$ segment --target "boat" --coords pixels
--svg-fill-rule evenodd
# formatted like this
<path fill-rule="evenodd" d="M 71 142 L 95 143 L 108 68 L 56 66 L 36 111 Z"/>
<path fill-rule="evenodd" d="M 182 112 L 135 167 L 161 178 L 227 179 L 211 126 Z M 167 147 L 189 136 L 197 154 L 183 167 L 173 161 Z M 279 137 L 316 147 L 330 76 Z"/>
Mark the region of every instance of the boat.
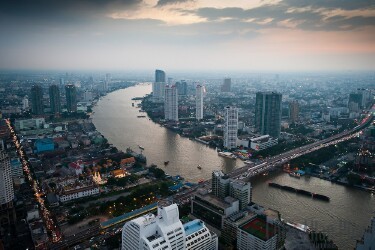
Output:
<path fill-rule="evenodd" d="M 147 117 L 143 115 L 140 115 L 136 117 L 141 118 Z"/>
<path fill-rule="evenodd" d="M 236 159 L 236 156 L 233 154 L 229 152 L 218 152 L 218 155 L 229 158 L 234 159 Z"/>
<path fill-rule="evenodd" d="M 164 165 L 168 165 L 169 163 L 169 161 L 165 161 L 164 164 Z"/>
<path fill-rule="evenodd" d="M 291 172 L 290 171 L 289 176 L 296 178 L 300 178 L 301 176 L 299 173 Z"/>
<path fill-rule="evenodd" d="M 143 149 L 145 148 L 139 145 L 138 146 L 141 150 L 145 150 Z"/>
<path fill-rule="evenodd" d="M 132 107 L 134 107 L 134 103 L 132 103 Z"/>
<path fill-rule="evenodd" d="M 202 169 L 202 168 L 199 164 L 197 167 L 198 169 Z"/>
<path fill-rule="evenodd" d="M 318 199 L 325 201 L 330 201 L 330 198 L 324 195 L 319 194 L 315 194 L 314 192 L 313 197 L 313 198 Z"/>

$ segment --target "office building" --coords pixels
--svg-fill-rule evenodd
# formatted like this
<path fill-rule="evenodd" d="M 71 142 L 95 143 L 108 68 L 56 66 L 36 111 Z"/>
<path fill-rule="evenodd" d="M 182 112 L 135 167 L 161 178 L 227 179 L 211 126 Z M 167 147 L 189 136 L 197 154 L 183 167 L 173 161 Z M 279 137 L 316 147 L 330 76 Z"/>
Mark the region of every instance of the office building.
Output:
<path fill-rule="evenodd" d="M 37 85 L 33 85 L 31 89 L 31 94 L 32 110 L 32 114 L 36 115 L 40 115 L 44 113 L 43 98 L 43 91 L 41 86 Z"/>
<path fill-rule="evenodd" d="M 38 129 L 43 127 L 45 123 L 45 119 L 43 118 L 33 118 L 31 119 L 16 119 L 15 122 L 15 128 L 17 131 L 24 130 Z"/>
<path fill-rule="evenodd" d="M 224 78 L 222 88 L 221 86 L 221 91 L 224 92 L 231 92 L 231 78 Z"/>
<path fill-rule="evenodd" d="M 236 148 L 237 141 L 238 125 L 238 112 L 237 108 L 226 106 L 224 112 L 224 123 L 223 144 L 225 148 L 229 149 Z"/>
<path fill-rule="evenodd" d="M 0 151 L 0 205 L 8 204 L 9 203 L 13 201 L 14 196 L 12 178 L 11 173 L 11 169 L 10 160 L 8 156 L 5 152 L 6 151 Z"/>
<path fill-rule="evenodd" d="M 86 90 L 83 94 L 83 98 L 85 102 L 91 102 L 93 99 L 93 93 L 90 91 Z"/>
<path fill-rule="evenodd" d="M 253 218 L 256 214 L 252 212 L 248 211 L 243 211 L 236 213 L 227 217 L 224 221 L 222 232 L 221 236 L 225 241 L 228 245 L 229 244 L 233 246 L 236 245 L 237 239 L 237 235 L 239 226 Z"/>
<path fill-rule="evenodd" d="M 64 78 L 60 78 L 60 88 L 61 88 L 66 85 L 65 84 Z"/>
<path fill-rule="evenodd" d="M 152 85 L 153 97 L 153 101 L 158 102 L 162 102 L 164 99 L 165 90 L 166 82 L 166 76 L 164 71 L 160 70 L 156 70 L 155 73 L 155 83 L 154 81 Z"/>
<path fill-rule="evenodd" d="M 369 103 L 371 103 L 371 91 L 368 89 L 358 88 L 357 91 L 357 93 L 361 95 L 361 101 L 362 101 L 360 106 L 363 108 L 366 108 Z"/>
<path fill-rule="evenodd" d="M 203 118 L 203 86 L 199 85 L 197 85 L 196 90 L 196 119 L 198 120 L 202 120 Z"/>
<path fill-rule="evenodd" d="M 25 96 L 22 101 L 22 109 L 24 110 L 28 110 L 29 109 L 29 105 L 28 96 Z"/>
<path fill-rule="evenodd" d="M 250 182 L 246 182 L 239 180 L 233 180 L 230 182 L 229 189 L 229 196 L 239 200 L 239 206 L 240 210 L 244 210 L 252 200 L 252 188 Z"/>
<path fill-rule="evenodd" d="M 213 171 L 211 184 L 212 194 L 222 200 L 229 196 L 238 200 L 239 200 L 239 206 L 240 210 L 244 210 L 251 201 L 252 191 L 251 183 L 245 182 L 238 180 L 231 179 L 228 175 L 224 174 L 221 170 Z"/>
<path fill-rule="evenodd" d="M 13 204 L 14 194 L 12 176 L 10 160 L 8 156 L 4 151 L 0 151 L 0 228 L 4 229 L 9 230 L 11 225 L 15 223 L 16 216 Z"/>
<path fill-rule="evenodd" d="M 218 248 L 218 240 L 216 235 L 208 230 L 208 229 L 201 220 L 193 220 L 183 225 L 179 219 L 179 212 L 176 204 L 164 207 L 158 207 L 157 216 L 149 214 L 133 219 L 125 224 L 122 231 L 122 250 L 147 249 L 156 249 L 160 250 L 171 249 L 181 250 L 188 249 L 201 249 L 214 250 Z"/>
<path fill-rule="evenodd" d="M 298 121 L 299 113 L 299 104 L 297 100 L 294 100 L 289 103 L 289 119 L 291 123 L 296 123 Z"/>
<path fill-rule="evenodd" d="M 165 120 L 174 121 L 178 121 L 178 98 L 177 89 L 175 85 L 169 86 L 168 84 L 165 89 L 164 109 L 165 119 Z"/>
<path fill-rule="evenodd" d="M 258 249 L 271 250 L 275 250 L 277 245 L 277 235 L 275 229 L 273 225 L 267 222 L 266 216 L 258 215 L 255 216 L 238 227 L 237 238 L 237 249 L 242 250 Z"/>
<path fill-rule="evenodd" d="M 274 146 L 278 144 L 278 138 L 273 138 L 268 135 L 264 135 L 262 136 L 261 136 L 250 139 L 250 148 L 256 151 L 260 151 Z"/>
<path fill-rule="evenodd" d="M 188 90 L 186 89 L 188 89 L 187 82 L 184 80 L 180 80 L 182 81 L 176 82 L 175 86 L 176 85 L 178 93 L 178 95 L 187 95 Z"/>
<path fill-rule="evenodd" d="M 255 127 L 258 132 L 263 135 L 269 135 L 277 139 L 280 135 L 281 125 L 281 106 L 282 96 L 280 93 L 270 92 L 258 92 L 256 94 L 255 117 Z"/>
<path fill-rule="evenodd" d="M 73 84 L 69 84 L 65 86 L 66 95 L 66 99 L 67 111 L 70 112 L 76 112 L 77 110 L 77 97 L 76 88 Z"/>
<path fill-rule="evenodd" d="M 229 196 L 223 199 L 217 197 L 211 194 L 209 194 L 203 190 L 199 190 L 194 196 L 191 200 L 191 213 L 198 218 L 203 220 L 212 226 L 218 229 L 222 229 L 224 221 L 224 219 L 233 214 L 239 212 L 239 201 L 236 199 Z"/>
<path fill-rule="evenodd" d="M 51 111 L 53 114 L 57 114 L 61 113 L 60 93 L 59 87 L 58 86 L 54 84 L 49 87 L 49 94 Z"/>
<path fill-rule="evenodd" d="M 155 82 L 161 82 L 165 83 L 166 81 L 166 75 L 164 71 L 160 70 L 156 69 L 158 70 L 155 70 Z"/>
<path fill-rule="evenodd" d="M 225 174 L 220 170 L 216 170 L 212 172 L 212 179 L 211 184 L 212 194 L 221 199 L 223 199 L 229 195 L 229 188 L 230 180 L 229 176 Z"/>

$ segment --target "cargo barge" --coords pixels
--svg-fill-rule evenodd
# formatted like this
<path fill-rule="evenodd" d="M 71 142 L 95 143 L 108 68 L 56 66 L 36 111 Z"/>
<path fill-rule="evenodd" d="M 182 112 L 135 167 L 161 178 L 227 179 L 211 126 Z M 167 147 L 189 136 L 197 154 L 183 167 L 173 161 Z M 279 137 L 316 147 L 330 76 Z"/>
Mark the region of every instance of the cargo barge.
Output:
<path fill-rule="evenodd" d="M 325 201 L 330 201 L 330 198 L 324 195 L 320 194 L 312 193 L 308 191 L 301 189 L 296 189 L 296 188 L 284 185 L 281 185 L 270 181 L 269 186 L 283 190 L 290 191 L 288 192 L 293 192 L 306 196 Z"/>

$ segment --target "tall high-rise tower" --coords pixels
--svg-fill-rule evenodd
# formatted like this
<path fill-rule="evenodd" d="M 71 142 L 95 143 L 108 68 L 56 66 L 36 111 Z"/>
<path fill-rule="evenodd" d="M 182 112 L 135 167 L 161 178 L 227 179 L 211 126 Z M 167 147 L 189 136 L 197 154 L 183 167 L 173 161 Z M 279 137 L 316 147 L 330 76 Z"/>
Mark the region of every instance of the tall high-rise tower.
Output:
<path fill-rule="evenodd" d="M 199 120 L 203 119 L 203 86 L 199 85 L 197 85 L 196 90 L 196 119 Z"/>
<path fill-rule="evenodd" d="M 49 91 L 50 103 L 51 111 L 54 115 L 55 114 L 61 113 L 60 92 L 60 91 L 58 86 L 54 84 L 49 87 Z"/>
<path fill-rule="evenodd" d="M 155 82 L 164 82 L 165 84 L 166 80 L 166 75 L 164 71 L 160 70 L 156 69 L 158 70 L 155 70 Z"/>
<path fill-rule="evenodd" d="M 237 141 L 238 123 L 238 109 L 234 107 L 227 106 L 226 108 L 225 106 L 225 119 L 223 139 L 224 141 L 224 147 L 228 149 L 236 148 Z"/>
<path fill-rule="evenodd" d="M 77 110 L 77 101 L 76 92 L 76 88 L 73 84 L 69 84 L 65 86 L 66 96 L 67 111 L 70 112 L 76 112 Z"/>
<path fill-rule="evenodd" d="M 299 104 L 297 100 L 294 100 L 289 103 L 289 116 L 291 123 L 296 123 L 298 119 L 299 113 Z"/>
<path fill-rule="evenodd" d="M 267 134 L 273 137 L 278 138 L 280 134 L 281 124 L 281 106 L 282 96 L 280 93 L 270 92 L 257 92 L 256 95 L 255 118 L 255 127 L 260 134 L 265 135 Z"/>
<path fill-rule="evenodd" d="M 1 225 L 4 229 L 5 227 L 11 225 L 15 220 L 15 213 L 13 205 L 14 194 L 12 178 L 11 173 L 11 169 L 10 160 L 8 156 L 4 151 L 0 150 L 0 217 Z"/>
<path fill-rule="evenodd" d="M 174 85 L 171 86 L 167 85 L 165 89 L 165 97 L 164 106 L 165 120 L 178 121 L 178 95 L 176 86 Z"/>
<path fill-rule="evenodd" d="M 14 197 L 13 186 L 11 175 L 11 171 L 10 160 L 8 156 L 5 152 L 6 151 L 0 151 L 0 205 L 3 205 L 12 202 Z"/>
<path fill-rule="evenodd" d="M 221 91 L 224 92 L 230 92 L 231 90 L 231 78 L 224 78 L 223 84 L 221 88 Z"/>
<path fill-rule="evenodd" d="M 164 98 L 166 82 L 166 76 L 164 71 L 160 70 L 156 70 L 155 73 L 155 81 L 152 86 L 153 96 L 154 101 L 162 101 Z"/>
<path fill-rule="evenodd" d="M 44 113 L 43 100 L 43 91 L 41 86 L 37 85 L 33 85 L 31 89 L 32 110 L 32 113 L 36 115 L 40 115 Z"/>

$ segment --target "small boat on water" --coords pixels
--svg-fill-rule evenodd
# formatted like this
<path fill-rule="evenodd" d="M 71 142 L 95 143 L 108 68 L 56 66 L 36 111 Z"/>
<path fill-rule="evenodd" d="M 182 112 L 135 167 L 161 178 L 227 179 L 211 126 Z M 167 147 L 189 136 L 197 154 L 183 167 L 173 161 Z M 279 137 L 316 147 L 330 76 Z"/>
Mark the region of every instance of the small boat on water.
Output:
<path fill-rule="evenodd" d="M 202 168 L 199 164 L 197 167 L 198 169 L 202 169 Z"/>
<path fill-rule="evenodd" d="M 299 173 L 291 172 L 290 171 L 289 176 L 296 178 L 300 178 L 301 176 Z"/>
<path fill-rule="evenodd" d="M 132 103 L 132 107 L 134 107 L 134 103 Z"/>
<path fill-rule="evenodd" d="M 140 145 L 137 146 L 142 150 L 145 150 L 143 149 L 145 148 Z"/>
<path fill-rule="evenodd" d="M 164 165 L 168 165 L 169 163 L 169 161 L 165 161 L 164 164 Z"/>
<path fill-rule="evenodd" d="M 238 158 L 233 154 L 229 152 L 218 152 L 218 155 L 221 156 L 233 159 L 234 159 Z"/>
<path fill-rule="evenodd" d="M 136 117 L 141 118 L 147 117 L 143 115 L 140 115 Z"/>

